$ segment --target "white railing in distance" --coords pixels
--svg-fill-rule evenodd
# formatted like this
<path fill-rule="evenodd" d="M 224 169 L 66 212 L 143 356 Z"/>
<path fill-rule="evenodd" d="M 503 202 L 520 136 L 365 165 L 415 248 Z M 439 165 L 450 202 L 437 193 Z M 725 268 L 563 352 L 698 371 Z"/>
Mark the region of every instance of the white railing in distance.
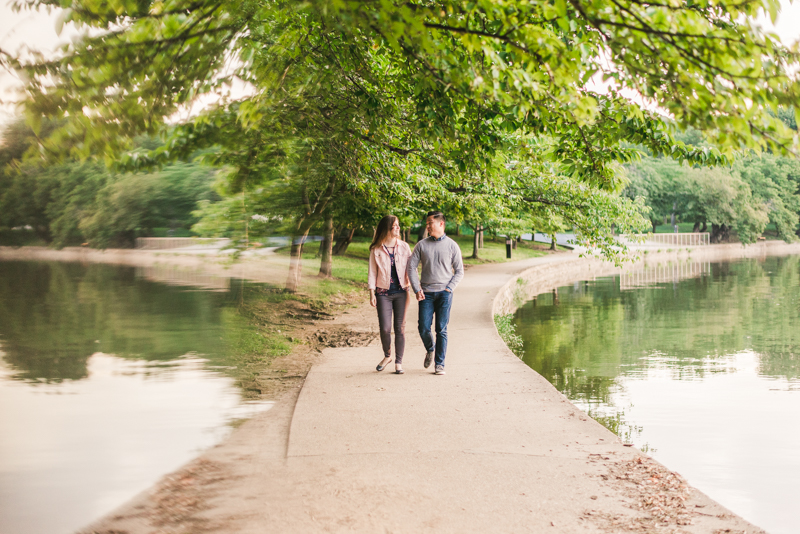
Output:
<path fill-rule="evenodd" d="M 650 233 L 644 235 L 644 245 L 651 244 L 674 246 L 678 247 L 699 246 L 710 245 L 710 234 L 707 232 L 692 232 L 690 233 L 660 233 L 656 234 Z M 635 237 L 641 237 L 641 234 L 637 236 Z"/>

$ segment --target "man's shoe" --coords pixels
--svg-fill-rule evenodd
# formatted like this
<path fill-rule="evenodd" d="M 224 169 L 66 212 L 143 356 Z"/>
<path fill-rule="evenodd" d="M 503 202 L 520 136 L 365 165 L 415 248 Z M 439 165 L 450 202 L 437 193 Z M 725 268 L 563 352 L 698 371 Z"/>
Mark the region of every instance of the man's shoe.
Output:
<path fill-rule="evenodd" d="M 445 370 L 443 365 L 436 365 L 434 374 L 439 375 L 443 375 L 445 374 Z"/>
<path fill-rule="evenodd" d="M 428 368 L 431 364 L 434 356 L 434 351 L 429 351 L 431 352 L 427 352 L 425 357 L 424 364 L 424 368 Z"/>

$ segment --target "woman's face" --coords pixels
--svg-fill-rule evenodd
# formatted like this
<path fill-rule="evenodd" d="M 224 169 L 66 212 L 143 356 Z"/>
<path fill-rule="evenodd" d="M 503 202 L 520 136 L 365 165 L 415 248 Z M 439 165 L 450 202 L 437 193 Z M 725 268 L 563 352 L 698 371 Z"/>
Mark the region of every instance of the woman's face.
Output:
<path fill-rule="evenodd" d="M 391 236 L 397 238 L 401 237 L 400 236 L 400 228 L 399 221 L 395 220 L 392 226 L 391 231 Z"/>

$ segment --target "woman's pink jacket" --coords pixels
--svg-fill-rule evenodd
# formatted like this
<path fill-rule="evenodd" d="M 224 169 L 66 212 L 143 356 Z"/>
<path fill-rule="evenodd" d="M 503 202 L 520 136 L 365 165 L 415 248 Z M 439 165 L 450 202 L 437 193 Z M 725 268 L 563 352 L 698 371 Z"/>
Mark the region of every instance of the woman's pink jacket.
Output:
<path fill-rule="evenodd" d="M 380 246 L 371 250 L 369 260 L 368 283 L 369 289 L 373 290 L 377 288 L 385 289 L 389 289 L 391 282 L 391 260 L 384 247 Z M 411 249 L 407 243 L 398 239 L 395 248 L 395 265 L 402 288 L 407 288 L 410 284 L 406 269 L 411 253 Z"/>

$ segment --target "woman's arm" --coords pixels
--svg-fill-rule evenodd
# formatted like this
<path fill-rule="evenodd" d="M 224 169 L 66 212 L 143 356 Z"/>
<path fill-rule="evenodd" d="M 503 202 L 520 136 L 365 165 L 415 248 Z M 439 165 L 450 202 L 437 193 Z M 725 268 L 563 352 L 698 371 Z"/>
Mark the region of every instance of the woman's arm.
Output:
<path fill-rule="evenodd" d="M 368 282 L 370 305 L 375 308 L 377 304 L 375 292 L 377 277 L 377 270 L 378 270 L 374 249 L 370 251 L 368 273 Z"/>
<path fill-rule="evenodd" d="M 368 273 L 368 287 L 373 293 L 376 287 L 378 268 L 377 261 L 375 257 L 375 253 L 374 249 L 370 251 Z"/>

